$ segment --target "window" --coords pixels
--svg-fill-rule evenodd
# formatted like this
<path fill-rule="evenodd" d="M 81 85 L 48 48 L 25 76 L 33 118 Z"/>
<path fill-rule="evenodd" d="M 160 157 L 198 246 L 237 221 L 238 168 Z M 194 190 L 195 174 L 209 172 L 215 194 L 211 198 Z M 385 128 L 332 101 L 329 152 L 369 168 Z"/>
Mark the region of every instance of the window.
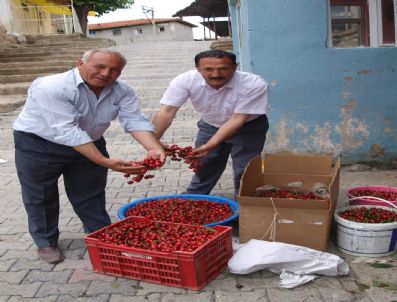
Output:
<path fill-rule="evenodd" d="M 395 8 L 397 4 L 397 0 L 329 0 L 330 4 L 330 8 L 329 12 L 330 18 L 330 37 L 328 43 L 331 47 L 374 47 L 395 45 L 396 40 Z"/>
<path fill-rule="evenodd" d="M 117 36 L 121 35 L 121 29 L 114 29 L 113 31 L 112 29 L 113 36 Z"/>
<path fill-rule="evenodd" d="M 395 44 L 395 30 L 394 5 L 393 0 L 382 0 L 381 3 L 382 28 L 382 43 L 385 44 Z"/>
<path fill-rule="evenodd" d="M 332 43 L 333 47 L 348 47 L 369 46 L 368 25 L 368 9 L 367 0 L 346 1 L 340 0 L 331 0 L 331 21 Z"/>
<path fill-rule="evenodd" d="M 143 30 L 140 28 L 139 28 L 135 30 L 135 34 L 138 35 L 142 35 L 143 34 Z"/>
<path fill-rule="evenodd" d="M 158 32 L 165 32 L 165 27 L 163 26 L 158 26 L 157 29 Z"/>

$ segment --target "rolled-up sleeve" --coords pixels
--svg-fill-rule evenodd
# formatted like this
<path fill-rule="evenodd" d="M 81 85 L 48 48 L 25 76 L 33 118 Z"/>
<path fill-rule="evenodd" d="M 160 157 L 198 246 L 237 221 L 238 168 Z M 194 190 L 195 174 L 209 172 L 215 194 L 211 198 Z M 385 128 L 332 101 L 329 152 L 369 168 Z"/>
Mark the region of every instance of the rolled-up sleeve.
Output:
<path fill-rule="evenodd" d="M 183 73 L 175 78 L 171 81 L 169 86 L 160 101 L 161 104 L 173 106 L 178 108 L 182 106 L 186 102 L 188 98 L 190 93 L 188 88 L 188 84 L 190 80 L 188 73 Z"/>

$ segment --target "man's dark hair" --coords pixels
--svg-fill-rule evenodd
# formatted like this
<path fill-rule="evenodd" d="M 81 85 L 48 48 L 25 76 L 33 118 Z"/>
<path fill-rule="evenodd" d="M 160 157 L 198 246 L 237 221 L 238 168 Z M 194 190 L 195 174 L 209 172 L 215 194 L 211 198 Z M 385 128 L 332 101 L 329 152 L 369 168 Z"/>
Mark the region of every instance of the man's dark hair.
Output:
<path fill-rule="evenodd" d="M 235 66 L 236 62 L 236 55 L 232 53 L 221 50 L 206 50 L 208 51 L 204 51 L 197 54 L 194 59 L 195 61 L 195 63 L 196 67 L 199 63 L 200 59 L 205 58 L 211 57 L 218 58 L 222 58 L 227 57 L 232 61 Z"/>

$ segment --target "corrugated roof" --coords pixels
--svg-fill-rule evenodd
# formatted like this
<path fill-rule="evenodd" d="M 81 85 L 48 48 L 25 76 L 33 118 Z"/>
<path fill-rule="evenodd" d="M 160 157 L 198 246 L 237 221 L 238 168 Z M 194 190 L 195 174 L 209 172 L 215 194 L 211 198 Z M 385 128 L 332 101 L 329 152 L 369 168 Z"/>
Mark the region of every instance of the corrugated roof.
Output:
<path fill-rule="evenodd" d="M 229 21 L 208 21 L 210 22 L 204 21 L 206 22 L 200 22 L 202 25 L 210 29 L 211 31 L 216 32 L 217 36 L 226 37 L 230 36 L 229 29 L 229 24 L 228 26 Z"/>
<path fill-rule="evenodd" d="M 133 26 L 145 25 L 146 24 L 151 24 L 150 20 L 148 19 L 137 19 L 133 20 L 129 20 L 112 22 L 102 23 L 92 24 L 88 24 L 88 29 L 91 30 L 97 30 L 115 28 Z M 167 23 L 172 22 L 176 22 L 192 27 L 197 27 L 197 26 L 193 24 L 178 18 L 165 18 L 159 19 L 161 18 L 157 19 L 154 19 L 156 24 Z"/>

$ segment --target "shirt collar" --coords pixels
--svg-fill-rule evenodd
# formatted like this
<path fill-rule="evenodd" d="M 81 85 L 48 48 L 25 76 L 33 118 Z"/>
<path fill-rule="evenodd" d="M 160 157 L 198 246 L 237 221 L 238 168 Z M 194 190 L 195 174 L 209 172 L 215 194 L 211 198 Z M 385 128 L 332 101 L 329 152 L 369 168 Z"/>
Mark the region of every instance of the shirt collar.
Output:
<path fill-rule="evenodd" d="M 76 87 L 83 83 L 84 83 L 84 81 L 81 76 L 77 67 L 73 69 L 74 76 L 76 81 Z"/>

